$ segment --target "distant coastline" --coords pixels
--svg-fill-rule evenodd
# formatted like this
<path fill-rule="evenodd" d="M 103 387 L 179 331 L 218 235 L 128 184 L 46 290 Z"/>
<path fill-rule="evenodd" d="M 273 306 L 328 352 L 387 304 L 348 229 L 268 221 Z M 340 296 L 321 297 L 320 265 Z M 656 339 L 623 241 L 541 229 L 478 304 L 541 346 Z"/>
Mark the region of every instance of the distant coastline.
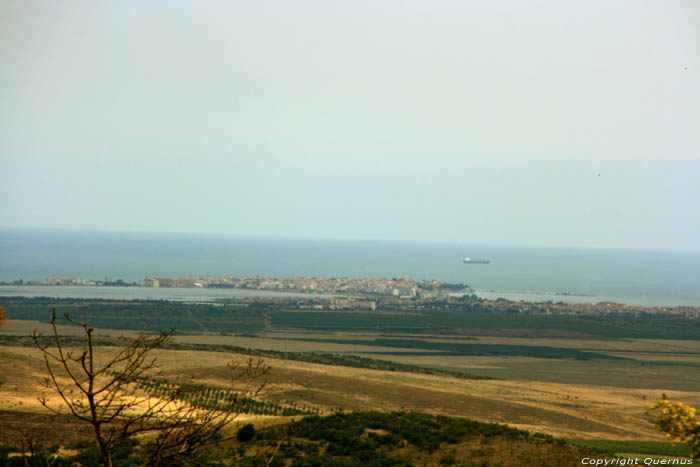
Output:
<path fill-rule="evenodd" d="M 595 297 L 595 294 L 589 294 L 569 292 L 545 291 L 544 292 L 534 291 L 516 291 L 496 290 L 490 289 L 492 290 L 475 290 L 474 292 L 478 294 L 480 293 L 499 294 L 512 294 L 535 295 L 545 295 L 579 297 Z"/>
<path fill-rule="evenodd" d="M 233 301 L 265 302 L 299 304 L 306 303 L 309 308 L 324 309 L 346 309 L 350 308 L 374 310 L 388 305 L 400 310 L 438 310 L 447 304 L 447 310 L 462 303 L 480 303 L 485 310 L 539 310 L 543 312 L 596 312 L 619 311 L 654 313 L 689 314 L 695 316 L 700 309 L 700 305 L 667 304 L 651 305 L 643 303 L 631 303 L 602 297 L 576 296 L 548 295 L 543 293 L 525 294 L 517 292 L 494 292 L 452 293 L 429 299 L 413 298 L 371 294 L 352 294 L 347 292 L 291 291 L 232 288 L 198 288 L 178 287 L 158 288 L 139 286 L 72 286 L 0 285 L 0 301 L 14 297 L 57 299 L 61 300 L 154 301 L 201 303 L 223 303 Z"/>
<path fill-rule="evenodd" d="M 409 277 L 417 281 L 436 279 L 444 283 L 466 284 L 482 296 L 495 299 L 499 296 L 510 300 L 547 301 L 609 301 L 648 306 L 700 306 L 700 254 L 620 250 L 574 249 L 463 244 L 459 245 L 388 243 L 302 239 L 225 237 L 71 231 L 47 231 L 39 229 L 0 229 L 0 280 L 11 285 L 14 281 L 57 277 L 88 278 L 97 285 L 139 285 L 145 277 L 189 277 L 204 273 L 212 277 L 271 277 L 284 278 L 305 277 L 396 278 Z M 466 267 L 461 261 L 467 251 L 474 258 L 487 258 L 493 262 L 486 267 Z"/>
<path fill-rule="evenodd" d="M 450 293 L 471 293 L 472 289 L 467 284 L 451 284 L 433 280 L 414 280 L 407 277 L 397 278 L 358 278 L 342 277 L 338 278 L 308 277 L 283 278 L 261 277 L 238 278 L 226 277 L 198 277 L 160 278 L 148 277 L 139 282 L 130 284 L 120 279 L 103 281 L 78 278 L 53 278 L 41 280 L 17 280 L 10 284 L 1 282 L 0 285 L 22 287 L 34 287 L 38 286 L 49 287 L 140 287 L 156 289 L 215 289 L 252 290 L 274 292 L 330 294 L 357 294 L 380 297 L 385 296 L 406 299 L 447 299 Z"/>

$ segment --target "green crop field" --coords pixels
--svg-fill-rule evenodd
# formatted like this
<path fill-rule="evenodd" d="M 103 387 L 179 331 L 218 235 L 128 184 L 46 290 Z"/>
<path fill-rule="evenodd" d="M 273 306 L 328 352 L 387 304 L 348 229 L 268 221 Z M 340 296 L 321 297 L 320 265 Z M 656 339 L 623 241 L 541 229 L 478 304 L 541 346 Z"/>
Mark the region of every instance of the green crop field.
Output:
<path fill-rule="evenodd" d="M 607 440 L 566 439 L 570 444 L 611 453 L 643 454 L 684 457 L 688 457 L 691 451 L 689 446 L 684 443 L 676 443 L 672 445 L 668 442 L 658 441 Z"/>
<path fill-rule="evenodd" d="M 105 329 L 154 330 L 175 328 L 180 332 L 206 332 L 243 333 L 259 332 L 266 328 L 266 315 L 272 328 L 335 331 L 370 331 L 382 333 L 395 333 L 461 335 L 483 332 L 507 331 L 513 334 L 542 335 L 568 337 L 591 336 L 601 338 L 642 338 L 700 340 L 700 320 L 678 316 L 642 314 L 638 316 L 631 313 L 615 312 L 604 314 L 554 314 L 550 315 L 523 313 L 512 311 L 483 311 L 467 309 L 452 311 L 397 312 L 313 311 L 282 310 L 279 305 L 268 303 L 236 304 L 227 303 L 207 304 L 193 304 L 159 301 L 111 301 L 64 299 L 5 297 L 0 302 L 7 310 L 7 319 L 47 321 L 53 306 L 57 309 L 60 322 L 65 312 L 75 319 L 89 321 L 92 326 Z"/>
<path fill-rule="evenodd" d="M 519 356 L 539 358 L 569 358 L 581 360 L 594 359 L 619 359 L 619 358 L 600 353 L 568 348 L 559 348 L 543 346 L 525 345 L 491 344 L 446 342 L 436 342 L 414 339 L 377 339 L 371 340 L 349 339 L 317 339 L 295 338 L 300 341 L 372 346 L 393 348 L 438 351 L 446 352 L 446 356 L 453 355 L 465 355 L 478 356 L 483 355 L 506 356 Z"/>
<path fill-rule="evenodd" d="M 257 332 L 263 329 L 264 323 L 262 312 L 254 308 L 232 305 L 196 304 L 156 301 L 132 301 L 101 303 L 94 301 L 77 300 L 23 299 L 2 299 L 9 319 L 48 321 L 52 308 L 56 309 L 58 324 L 70 324 L 63 315 L 67 314 L 74 320 L 85 321 L 94 327 L 108 329 L 141 330 L 158 331 L 174 328 L 179 332 Z"/>
<path fill-rule="evenodd" d="M 677 316 L 634 315 L 630 313 L 612 313 L 604 315 L 577 315 L 573 314 L 553 315 L 534 315 L 492 311 L 488 312 L 471 311 L 404 313 L 326 312 L 320 311 L 283 311 L 275 310 L 270 312 L 273 327 L 317 330 L 358 330 L 400 333 L 463 333 L 478 330 L 491 330 L 504 329 L 533 332 L 559 333 L 565 336 L 575 333 L 608 338 L 659 338 L 700 340 L 700 321 Z"/>

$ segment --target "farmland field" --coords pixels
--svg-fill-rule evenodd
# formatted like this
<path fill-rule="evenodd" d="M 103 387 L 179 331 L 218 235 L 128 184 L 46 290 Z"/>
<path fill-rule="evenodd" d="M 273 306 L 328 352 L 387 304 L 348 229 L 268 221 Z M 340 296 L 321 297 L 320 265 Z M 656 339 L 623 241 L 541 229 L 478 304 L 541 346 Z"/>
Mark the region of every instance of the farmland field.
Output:
<path fill-rule="evenodd" d="M 571 330 L 516 336 L 474 329 L 468 333 L 451 334 L 417 331 L 387 332 L 388 320 L 381 329 L 300 329 L 308 326 L 288 326 L 282 322 L 300 314 L 296 312 L 281 320 L 279 312 L 258 311 L 236 312 L 224 317 L 225 327 L 242 322 L 240 332 L 203 330 L 215 326 L 223 311 L 209 307 L 180 310 L 178 316 L 193 321 L 187 332 L 178 332 L 171 345 L 154 353 L 161 366 L 160 378 L 173 381 L 186 379 L 208 387 L 224 388 L 227 384 L 226 362 L 247 360 L 246 353 L 263 356 L 271 369 L 261 401 L 269 406 L 293 404 L 305 413 L 331 414 L 339 410 L 376 410 L 383 411 L 412 410 L 507 424 L 521 429 L 579 440 L 665 441 L 652 425 L 647 410 L 665 392 L 669 398 L 700 407 L 700 339 L 662 339 L 590 335 L 585 339 L 570 337 Z M 0 391 L 0 401 L 7 412 L 45 413 L 36 398 L 41 395 L 51 396 L 39 383 L 44 371 L 39 352 L 28 343 L 27 336 L 35 329 L 46 335 L 51 331 L 47 323 L 29 319 L 17 319 L 10 313 L 6 328 L 0 332 L 0 374 L 4 375 Z M 114 353 L 115 338 L 137 334 L 136 325 L 127 322 L 124 329 L 115 329 L 118 320 L 96 320 L 109 326 L 95 330 L 106 346 L 99 350 L 106 357 Z M 146 322 L 157 323 L 132 304 L 105 307 L 111 315 L 130 305 L 128 316 L 143 315 Z M 240 420 L 287 420 L 275 415 L 247 414 Z M 79 335 L 80 328 L 66 324 L 58 325 L 61 335 Z M 354 314 L 334 313 L 328 317 Z"/>

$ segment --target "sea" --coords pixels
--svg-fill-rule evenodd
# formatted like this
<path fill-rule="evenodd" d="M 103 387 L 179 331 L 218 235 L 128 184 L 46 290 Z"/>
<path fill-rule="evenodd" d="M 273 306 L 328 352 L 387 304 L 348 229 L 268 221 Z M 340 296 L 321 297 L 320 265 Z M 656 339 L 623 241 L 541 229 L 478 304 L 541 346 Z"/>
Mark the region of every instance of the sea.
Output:
<path fill-rule="evenodd" d="M 445 282 L 467 284 L 481 297 L 533 301 L 597 302 L 608 301 L 647 306 L 700 306 L 700 253 L 602 249 L 461 244 L 418 243 L 180 234 L 33 229 L 2 227 L 0 231 L 0 282 L 39 280 L 50 278 L 82 278 L 92 280 L 121 280 L 140 283 L 146 277 L 265 277 L 286 278 L 311 276 L 434 279 Z M 141 287 L 53 287 L 0 285 L 0 296 L 39 296 L 122 299 L 158 299 L 188 301 L 209 301 L 252 292 L 217 289 L 156 289 Z M 463 264 L 463 257 L 490 260 L 490 264 Z"/>

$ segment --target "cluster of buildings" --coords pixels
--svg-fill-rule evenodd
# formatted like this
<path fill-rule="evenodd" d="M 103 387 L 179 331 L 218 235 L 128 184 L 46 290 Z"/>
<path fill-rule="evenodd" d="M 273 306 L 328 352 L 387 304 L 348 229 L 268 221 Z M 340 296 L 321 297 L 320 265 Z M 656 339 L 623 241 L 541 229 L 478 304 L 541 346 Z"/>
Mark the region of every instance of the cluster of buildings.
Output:
<path fill-rule="evenodd" d="M 537 302 L 513 301 L 504 299 L 488 300 L 476 296 L 468 286 L 460 284 L 448 284 L 438 281 L 416 281 L 409 278 L 334 278 L 306 277 L 285 279 L 267 278 L 216 278 L 182 277 L 177 279 L 169 278 L 145 278 L 140 285 L 145 287 L 221 288 L 324 294 L 329 296 L 311 296 L 304 298 L 281 295 L 269 295 L 265 297 L 245 296 L 233 297 L 238 301 L 255 303 L 261 301 L 302 309 L 345 309 L 368 310 L 383 309 L 413 311 L 429 310 L 462 311 L 498 311 L 541 314 L 603 314 L 613 312 L 628 312 L 640 315 L 649 313 L 675 315 L 693 319 L 700 319 L 700 307 L 688 306 L 664 307 L 653 307 L 609 302 L 587 303 L 557 302 L 547 301 Z M 107 279 L 103 281 L 78 278 L 49 278 L 42 280 L 16 281 L 12 284 L 1 285 L 58 286 L 139 286 L 119 280 L 113 281 Z M 453 291 L 464 295 L 449 295 Z"/>
<path fill-rule="evenodd" d="M 78 278 L 48 278 L 43 280 L 31 280 L 25 282 L 21 280 L 15 282 L 15 285 L 54 286 L 89 286 L 102 285 L 104 282 Z"/>
<path fill-rule="evenodd" d="M 339 310 L 380 310 L 418 312 L 424 311 L 485 312 L 505 312 L 521 314 L 547 315 L 562 314 L 588 314 L 597 315 L 622 312 L 632 313 L 636 316 L 655 314 L 682 316 L 690 319 L 699 318 L 700 308 L 684 306 L 670 307 L 649 307 L 609 302 L 590 303 L 538 302 L 512 301 L 503 299 L 491 300 L 480 298 L 475 295 L 449 296 L 441 300 L 427 299 L 409 299 L 390 296 L 359 297 L 315 296 L 304 297 L 280 295 L 262 296 L 237 296 L 231 299 L 238 303 L 262 303 L 280 306 L 288 309 Z"/>
<path fill-rule="evenodd" d="M 333 293 L 358 293 L 370 295 L 390 296 L 400 298 L 436 299 L 447 298 L 449 294 L 445 284 L 439 281 L 416 281 L 409 278 L 332 278 L 308 277 L 284 279 L 268 278 L 201 278 L 183 277 L 178 279 L 164 278 L 145 278 L 141 284 L 146 287 L 187 287 L 247 289 L 294 292 Z M 463 292 L 471 292 L 468 286 L 460 286 Z"/>
<path fill-rule="evenodd" d="M 126 282 L 122 280 L 111 281 L 107 278 L 103 281 L 78 278 L 48 278 L 43 280 L 15 281 L 13 285 L 56 286 L 138 286 L 158 288 L 223 288 L 321 294 L 360 294 L 364 296 L 373 296 L 417 300 L 432 300 L 448 298 L 450 292 L 472 293 L 468 286 L 460 284 L 448 284 L 435 280 L 428 281 L 424 280 L 418 281 L 406 277 L 398 278 L 339 278 L 303 277 L 284 279 L 261 277 L 250 278 L 212 277 L 182 277 L 178 278 L 148 277 L 139 284 Z"/>

